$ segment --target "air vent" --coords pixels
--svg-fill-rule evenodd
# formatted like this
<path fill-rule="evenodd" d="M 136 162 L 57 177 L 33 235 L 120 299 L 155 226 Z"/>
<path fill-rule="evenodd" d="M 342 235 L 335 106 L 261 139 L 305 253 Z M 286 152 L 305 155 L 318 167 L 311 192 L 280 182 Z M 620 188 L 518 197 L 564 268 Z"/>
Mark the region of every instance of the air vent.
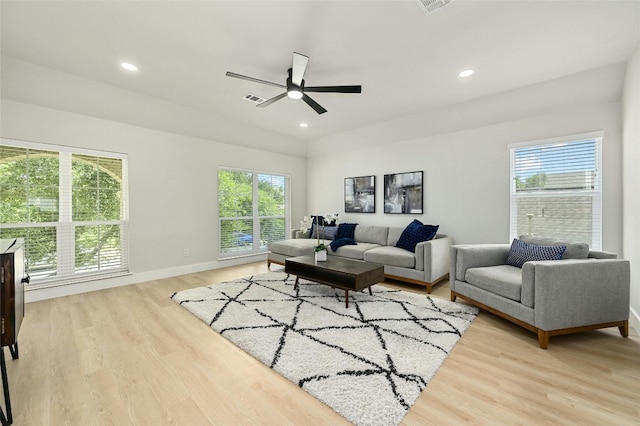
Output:
<path fill-rule="evenodd" d="M 428 15 L 448 4 L 451 0 L 415 0 L 415 1 L 423 12 Z"/>
<path fill-rule="evenodd" d="M 263 103 L 266 99 L 260 97 L 254 94 L 249 93 L 243 96 L 244 99 L 257 104 Z"/>

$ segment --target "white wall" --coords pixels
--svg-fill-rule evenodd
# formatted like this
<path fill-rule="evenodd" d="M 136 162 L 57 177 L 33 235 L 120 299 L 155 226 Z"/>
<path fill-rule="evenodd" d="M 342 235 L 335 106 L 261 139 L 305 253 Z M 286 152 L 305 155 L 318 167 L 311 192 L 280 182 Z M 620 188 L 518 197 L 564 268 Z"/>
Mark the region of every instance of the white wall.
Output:
<path fill-rule="evenodd" d="M 509 243 L 509 154 L 508 147 L 510 143 L 584 133 L 597 130 L 604 130 L 603 157 L 603 249 L 622 254 L 621 112 L 619 102 L 583 105 L 504 123 L 350 151 L 308 159 L 309 213 L 341 212 L 340 222 L 405 226 L 415 217 L 426 223 L 440 225 L 440 232 L 453 236 L 455 243 Z M 424 170 L 424 215 L 392 215 L 383 213 L 383 174 Z M 344 214 L 343 199 L 344 177 L 376 175 L 376 214 Z"/>
<path fill-rule="evenodd" d="M 631 299 L 632 325 L 636 330 L 640 330 L 640 192 L 638 188 L 640 184 L 640 43 L 636 48 L 628 63 L 624 87 L 623 100 L 623 153 L 624 203 L 623 207 L 624 221 L 623 253 L 625 258 L 631 260 Z"/>
<path fill-rule="evenodd" d="M 26 297 L 28 302 L 68 294 L 227 266 L 238 262 L 264 259 L 264 255 L 247 259 L 218 261 L 217 194 L 217 172 L 219 165 L 287 174 L 291 176 L 292 216 L 298 217 L 304 214 L 306 202 L 306 159 L 169 133 L 3 99 L 1 106 L 2 137 L 7 138 L 126 153 L 129 161 L 130 239 L 130 256 L 131 276 L 118 279 L 96 281 L 83 284 L 28 291 Z M 190 256 L 185 258 L 182 251 L 189 248 Z"/>

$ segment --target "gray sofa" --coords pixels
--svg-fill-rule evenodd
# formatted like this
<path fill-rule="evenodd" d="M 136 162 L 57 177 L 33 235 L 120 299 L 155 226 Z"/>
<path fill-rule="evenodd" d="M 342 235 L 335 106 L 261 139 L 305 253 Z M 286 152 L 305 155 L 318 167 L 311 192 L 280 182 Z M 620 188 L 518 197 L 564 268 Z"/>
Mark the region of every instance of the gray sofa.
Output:
<path fill-rule="evenodd" d="M 598 251 L 590 251 L 586 244 L 566 244 L 546 239 L 518 237 L 522 240 L 541 245 L 568 245 L 563 257 L 559 260 L 526 262 L 521 268 L 505 264 L 510 250 L 510 244 L 491 244 L 455 245 L 451 247 L 450 266 L 450 278 L 451 300 L 462 299 L 537 333 L 540 348 L 547 349 L 550 336 L 617 326 L 622 336 L 627 338 L 630 300 L 630 263 L 625 260 L 617 260 L 616 254 Z"/>
<path fill-rule="evenodd" d="M 335 252 L 329 248 L 327 253 L 331 256 L 336 256 L 376 263 L 384 265 L 385 277 L 414 284 L 424 285 L 430 294 L 433 285 L 447 278 L 449 270 L 449 255 L 452 239 L 446 235 L 438 234 L 433 240 L 417 243 L 415 253 L 394 246 L 405 228 L 396 227 L 357 225 L 354 232 L 354 239 L 358 244 L 342 246 Z M 298 230 L 293 230 L 291 239 L 269 243 L 269 252 L 267 258 L 268 267 L 273 263 L 285 265 L 285 258 L 306 255 L 313 255 L 317 241 L 308 237 L 308 232 L 304 234 Z M 325 241 L 327 246 L 331 241 Z"/>

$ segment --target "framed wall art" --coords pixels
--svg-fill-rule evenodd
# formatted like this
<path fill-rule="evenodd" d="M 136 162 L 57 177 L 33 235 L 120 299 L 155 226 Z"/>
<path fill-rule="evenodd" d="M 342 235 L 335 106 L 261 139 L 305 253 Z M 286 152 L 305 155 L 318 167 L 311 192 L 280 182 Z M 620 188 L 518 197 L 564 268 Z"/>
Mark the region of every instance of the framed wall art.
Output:
<path fill-rule="evenodd" d="M 345 213 L 375 213 L 375 176 L 371 175 L 372 176 L 353 177 L 345 178 L 344 198 L 345 202 Z"/>
<path fill-rule="evenodd" d="M 401 214 L 423 214 L 423 171 L 411 172 L 384 175 L 384 213 Z"/>

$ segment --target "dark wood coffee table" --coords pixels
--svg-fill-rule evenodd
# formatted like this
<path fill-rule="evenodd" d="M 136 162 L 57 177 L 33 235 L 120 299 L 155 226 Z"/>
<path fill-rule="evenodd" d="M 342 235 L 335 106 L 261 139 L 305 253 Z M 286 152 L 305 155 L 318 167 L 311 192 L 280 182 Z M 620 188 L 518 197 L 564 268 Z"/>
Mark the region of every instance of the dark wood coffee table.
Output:
<path fill-rule="evenodd" d="M 370 294 L 372 294 L 370 286 L 380 282 L 384 281 L 384 267 L 381 265 L 361 261 L 342 258 L 334 256 L 328 256 L 327 261 L 316 261 L 314 256 L 301 256 L 285 259 L 285 272 L 296 276 L 294 288 L 298 288 L 299 278 L 306 279 L 333 287 L 345 290 L 345 306 L 348 308 L 350 290 L 356 291 L 360 291 L 368 288 Z"/>

